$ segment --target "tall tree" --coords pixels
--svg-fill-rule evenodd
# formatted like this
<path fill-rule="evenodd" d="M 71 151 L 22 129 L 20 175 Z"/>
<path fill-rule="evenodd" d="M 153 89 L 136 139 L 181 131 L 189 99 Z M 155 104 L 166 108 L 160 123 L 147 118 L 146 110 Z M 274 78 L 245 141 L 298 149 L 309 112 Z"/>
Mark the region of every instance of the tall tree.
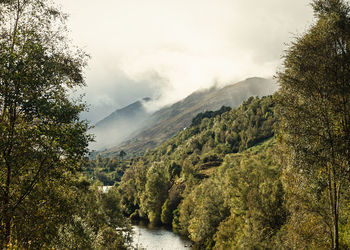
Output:
<path fill-rule="evenodd" d="M 283 148 L 287 153 L 287 170 L 301 177 L 295 179 L 294 185 L 300 185 L 299 190 L 313 190 L 307 197 L 310 204 L 316 201 L 320 202 L 320 197 L 327 194 L 327 201 L 328 213 L 321 212 L 321 207 L 318 211 L 328 228 L 331 236 L 330 243 L 334 249 L 339 249 L 339 217 L 341 213 L 341 204 L 342 192 L 349 191 L 350 168 L 349 164 L 350 156 L 350 24 L 350 8 L 347 2 L 340 0 L 315 0 L 312 4 L 317 22 L 293 43 L 287 51 L 284 62 L 284 69 L 278 73 L 278 79 L 281 86 L 278 99 L 278 111 L 280 122 L 280 137 Z M 315 207 L 320 207 L 320 204 L 316 206 L 309 205 L 310 211 L 315 212 Z"/>
<path fill-rule="evenodd" d="M 57 9 L 53 7 L 45 0 L 14 0 L 14 1 L 0 1 L 0 174 L 0 249 L 12 240 L 20 240 L 20 235 L 15 233 L 15 229 L 35 216 L 26 216 L 26 209 L 25 204 L 36 194 L 46 192 L 39 192 L 38 188 L 45 188 L 43 184 L 49 180 L 64 179 L 67 172 L 74 173 L 87 150 L 87 146 L 90 138 L 86 133 L 88 125 L 79 119 L 79 113 L 85 109 L 85 105 L 78 100 L 74 101 L 69 97 L 69 90 L 85 85 L 82 71 L 86 63 L 87 54 L 77 49 L 72 49 L 65 36 L 65 23 L 66 16 Z M 38 200 L 34 205 L 45 207 L 45 195 Z"/>

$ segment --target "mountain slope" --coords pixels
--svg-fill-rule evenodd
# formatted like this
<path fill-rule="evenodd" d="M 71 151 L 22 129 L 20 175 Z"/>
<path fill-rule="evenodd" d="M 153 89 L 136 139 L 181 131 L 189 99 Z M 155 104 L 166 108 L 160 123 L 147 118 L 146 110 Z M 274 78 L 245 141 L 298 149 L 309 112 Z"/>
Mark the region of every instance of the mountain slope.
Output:
<path fill-rule="evenodd" d="M 153 148 L 177 133 L 179 131 L 189 126 L 192 120 L 198 113 L 210 110 L 216 110 L 223 106 L 237 107 L 246 99 L 251 96 L 263 96 L 272 94 L 277 89 L 277 85 L 273 80 L 260 78 L 250 78 L 238 83 L 227 86 L 223 88 L 213 88 L 203 91 L 194 93 L 183 100 L 172 105 L 164 108 L 154 113 L 148 120 L 145 129 L 139 133 L 135 133 L 134 137 L 118 146 L 112 148 L 103 153 L 107 155 L 116 155 L 120 150 L 124 150 L 129 154 L 141 154 L 147 150 Z"/>
<path fill-rule="evenodd" d="M 141 101 L 137 101 L 121 109 L 118 109 L 108 116 L 100 121 L 96 123 L 95 127 L 98 128 L 102 128 L 108 126 L 112 126 L 117 122 L 124 119 L 128 119 L 132 117 L 145 116 L 146 116 L 147 113 L 144 108 L 142 102 L 147 102 L 151 100 L 151 99 L 146 97 Z"/>
<path fill-rule="evenodd" d="M 141 101 L 137 101 L 123 108 L 119 109 L 115 111 L 105 118 L 100 121 L 96 123 L 95 127 L 92 131 L 95 135 L 97 139 L 96 143 L 92 144 L 92 148 L 96 149 L 100 149 L 104 147 L 111 147 L 117 145 L 127 138 L 131 134 L 136 131 L 142 128 L 149 115 L 144 107 L 143 103 L 147 102 L 151 100 L 150 98 L 145 98 Z"/>

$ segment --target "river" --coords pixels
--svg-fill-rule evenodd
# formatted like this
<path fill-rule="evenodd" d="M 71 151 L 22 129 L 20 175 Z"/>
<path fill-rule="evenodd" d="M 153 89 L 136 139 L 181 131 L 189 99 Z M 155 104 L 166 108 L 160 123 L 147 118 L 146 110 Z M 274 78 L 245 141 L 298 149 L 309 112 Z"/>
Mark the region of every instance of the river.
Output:
<path fill-rule="evenodd" d="M 174 233 L 170 230 L 163 228 L 156 227 L 152 227 L 145 225 L 134 225 L 133 228 L 134 233 L 133 242 L 133 246 L 138 249 L 157 250 L 187 250 L 191 249 L 191 242 L 188 240 Z"/>

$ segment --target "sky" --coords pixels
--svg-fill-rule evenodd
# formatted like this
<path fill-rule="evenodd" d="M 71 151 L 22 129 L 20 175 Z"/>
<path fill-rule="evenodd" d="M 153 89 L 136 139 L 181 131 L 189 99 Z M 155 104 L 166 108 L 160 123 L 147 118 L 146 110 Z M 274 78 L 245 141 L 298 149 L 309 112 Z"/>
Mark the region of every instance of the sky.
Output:
<path fill-rule="evenodd" d="M 150 97 L 154 100 L 148 108 L 152 111 L 164 105 L 178 101 L 196 90 L 214 85 L 223 85 L 240 81 L 250 77 L 272 77 L 281 65 L 284 51 L 297 35 L 303 33 L 313 23 L 313 14 L 310 1 L 304 0 L 73 0 L 54 0 L 70 16 L 67 23 L 73 43 L 86 51 L 91 57 L 86 73 L 85 101 L 90 105 L 90 111 L 83 114 L 83 118 L 95 122 L 103 118 L 115 110 L 145 97 Z"/>

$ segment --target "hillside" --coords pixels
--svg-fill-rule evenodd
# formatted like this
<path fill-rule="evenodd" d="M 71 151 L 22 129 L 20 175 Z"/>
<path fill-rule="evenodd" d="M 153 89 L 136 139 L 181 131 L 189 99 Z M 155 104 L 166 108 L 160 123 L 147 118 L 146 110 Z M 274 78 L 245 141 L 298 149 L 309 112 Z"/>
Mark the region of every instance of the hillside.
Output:
<path fill-rule="evenodd" d="M 235 236 L 235 230 L 241 230 L 245 229 L 251 234 L 256 234 L 256 241 L 248 249 L 269 247 L 272 238 L 285 222 L 285 211 L 282 204 L 283 190 L 279 179 L 281 170 L 272 164 L 271 156 L 274 143 L 273 137 L 274 115 L 274 102 L 272 96 L 261 98 L 249 98 L 237 109 L 232 109 L 224 113 L 218 112 L 209 117 L 202 115 L 197 116 L 196 122 L 180 132 L 148 153 L 134 161 L 131 168 L 127 169 L 119 185 L 123 211 L 132 218 L 140 218 L 149 220 L 153 224 L 170 224 L 176 232 L 186 235 L 193 241 L 198 249 L 211 249 L 216 243 L 217 249 L 234 249 L 235 244 L 248 235 L 244 232 Z M 266 228 L 263 233 L 251 224 L 258 225 L 263 218 Z M 269 194 L 264 200 L 257 200 L 257 195 Z"/>
<path fill-rule="evenodd" d="M 94 149 L 101 150 L 101 149 L 111 147 L 119 144 L 127 138 L 132 133 L 143 128 L 145 123 L 149 116 L 149 114 L 144 107 L 144 103 L 152 100 L 149 98 L 144 98 L 143 100 L 135 102 L 123 108 L 118 109 L 100 121 L 96 123 L 94 128 L 91 132 L 96 136 L 97 141 L 90 146 Z"/>
<path fill-rule="evenodd" d="M 145 127 L 141 132 L 133 134 L 132 138 L 124 142 L 120 145 L 112 148 L 102 154 L 109 156 L 116 155 L 119 151 L 124 150 L 130 155 L 137 155 L 141 154 L 147 150 L 153 148 L 171 137 L 181 130 L 189 126 L 192 120 L 198 113 L 210 110 L 216 110 L 223 106 L 236 107 L 240 105 L 242 101 L 251 96 L 263 96 L 271 94 L 276 91 L 277 87 L 273 80 L 265 79 L 256 77 L 247 79 L 241 82 L 227 86 L 223 88 L 213 88 L 195 92 L 183 100 L 162 109 L 150 116 L 145 124 Z"/>
<path fill-rule="evenodd" d="M 98 128 L 102 128 L 115 125 L 118 121 L 128 119 L 132 117 L 142 116 L 146 116 L 146 112 L 147 113 L 142 104 L 142 102 L 147 102 L 151 101 L 151 99 L 146 97 L 141 101 L 137 101 L 121 109 L 118 109 L 108 116 L 96 123 L 95 127 Z"/>

